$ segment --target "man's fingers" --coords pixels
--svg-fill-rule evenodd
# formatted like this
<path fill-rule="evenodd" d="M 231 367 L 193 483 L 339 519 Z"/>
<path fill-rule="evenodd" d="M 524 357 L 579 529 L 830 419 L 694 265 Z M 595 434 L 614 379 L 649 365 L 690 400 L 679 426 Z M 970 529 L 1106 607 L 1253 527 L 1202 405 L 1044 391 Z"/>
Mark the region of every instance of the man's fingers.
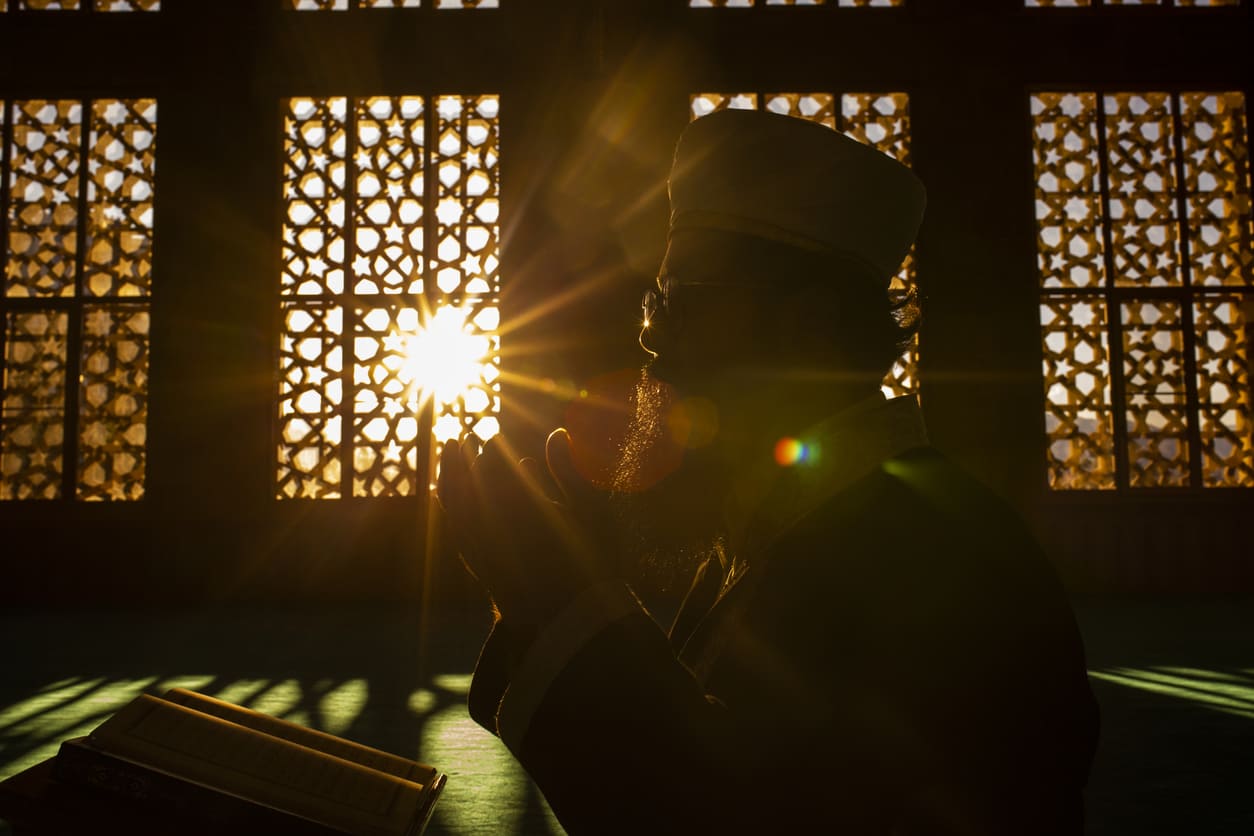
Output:
<path fill-rule="evenodd" d="M 518 480 L 515 472 L 517 465 L 510 457 L 504 440 L 498 435 L 488 441 L 474 462 L 472 472 L 475 484 L 481 490 L 495 490 Z"/>
<path fill-rule="evenodd" d="M 556 495 L 552 482 L 547 473 L 535 459 L 530 457 L 525 457 L 519 463 L 523 478 L 528 488 L 538 500 L 559 501 L 560 497 Z"/>
<path fill-rule="evenodd" d="M 546 444 L 546 460 L 548 468 L 558 486 L 570 502 L 577 503 L 583 501 L 591 487 L 578 471 L 574 462 L 570 437 L 566 428 L 556 428 L 548 437 Z"/>
<path fill-rule="evenodd" d="M 473 465 L 470 481 L 477 501 L 486 514 L 495 517 L 500 524 L 507 525 L 511 515 L 524 513 L 526 509 L 548 499 L 540 486 L 543 482 L 536 478 L 539 468 L 533 460 L 529 466 L 512 457 L 508 444 L 497 435 L 487 443 Z"/>
<path fill-rule="evenodd" d="M 480 454 L 481 446 L 480 442 L 477 436 L 470 432 L 467 437 L 460 442 L 460 451 L 461 459 L 468 473 Z"/>
<path fill-rule="evenodd" d="M 578 468 L 574 459 L 572 439 L 565 428 L 558 428 L 549 435 L 546 445 L 546 460 L 550 471 L 567 504 L 584 525 L 603 532 L 606 521 L 608 495 L 604 491 L 585 478 Z"/>
<path fill-rule="evenodd" d="M 449 440 L 445 445 L 441 453 L 437 481 L 436 492 L 438 501 L 446 513 L 451 515 L 458 501 L 453 495 L 460 490 L 460 485 L 464 476 L 464 467 L 460 448 L 456 440 Z"/>

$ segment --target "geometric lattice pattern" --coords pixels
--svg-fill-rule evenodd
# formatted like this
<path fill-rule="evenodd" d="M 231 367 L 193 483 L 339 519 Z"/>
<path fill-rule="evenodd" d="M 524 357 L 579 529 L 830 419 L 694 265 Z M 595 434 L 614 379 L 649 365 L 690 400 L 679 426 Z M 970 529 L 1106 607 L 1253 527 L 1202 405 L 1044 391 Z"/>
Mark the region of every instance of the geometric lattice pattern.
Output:
<path fill-rule="evenodd" d="M 435 394 L 434 432 L 438 444 L 473 433 L 484 441 L 499 432 L 499 324 L 500 262 L 499 97 L 494 95 L 438 97 L 436 104 L 431 158 L 435 182 L 432 224 L 436 248 L 426 256 L 434 287 L 427 290 L 435 314 L 431 321 L 437 340 L 422 340 L 414 347 L 424 355 L 417 360 L 424 369 L 439 364 L 442 345 L 455 341 L 462 366 L 449 374 L 429 373 L 425 376 L 445 381 Z"/>
<path fill-rule="evenodd" d="M 1194 298 L 1193 313 L 1196 353 L 1199 432 L 1202 484 L 1211 487 L 1254 487 L 1254 408 L 1251 403 L 1251 384 L 1248 346 L 1254 312 L 1249 295 L 1229 294 L 1205 294 Z"/>
<path fill-rule="evenodd" d="M 81 100 L 30 100 L 13 103 L 9 111 L 11 130 L 7 215 L 8 229 L 4 295 L 11 297 L 75 296 L 76 292 L 76 265 L 83 112 Z"/>
<path fill-rule="evenodd" d="M 95 0 L 95 11 L 114 12 L 139 11 L 160 11 L 160 0 Z"/>
<path fill-rule="evenodd" d="M 1031 98 L 1034 129 L 1038 271 L 1043 289 L 1103 288 L 1106 281 L 1103 239 L 1103 221 L 1100 155 L 1095 93 L 1038 93 Z"/>
<path fill-rule="evenodd" d="M 1139 299 L 1122 303 L 1123 375 L 1128 456 L 1129 484 L 1135 487 L 1183 487 L 1189 484 L 1189 464 L 1182 314 L 1180 303 L 1173 301 Z"/>
<path fill-rule="evenodd" d="M 151 291 L 153 191 L 155 162 L 155 99 L 97 101 L 93 104 L 88 156 L 87 207 L 83 292 L 94 297 L 127 297 L 148 296 Z"/>
<path fill-rule="evenodd" d="M 345 208 L 347 189 L 347 98 L 340 97 L 327 99 L 294 99 L 289 101 L 285 121 L 285 167 L 284 176 L 285 220 L 283 235 L 281 292 L 285 295 L 315 296 L 344 293 L 345 285 Z"/>
<path fill-rule="evenodd" d="M 301 98 L 286 101 L 281 345 L 276 496 L 282 498 L 413 496 L 430 478 L 419 471 L 431 447 L 472 432 L 485 441 L 499 430 L 499 263 L 498 96 L 436 96 L 431 110 L 420 96 Z M 432 429 L 422 431 L 430 407 Z"/>
<path fill-rule="evenodd" d="M 0 0 L 0 12 L 6 11 L 10 8 L 32 10 L 57 10 L 80 11 L 88 8 L 87 4 L 81 0 Z M 91 8 L 98 12 L 160 11 L 160 0 L 93 0 Z"/>
<path fill-rule="evenodd" d="M 350 7 L 349 0 L 285 0 L 286 8 L 303 11 L 338 10 L 345 10 Z M 354 0 L 353 8 L 375 8 L 416 7 L 420 6 L 420 0 Z"/>
<path fill-rule="evenodd" d="M 284 301 L 282 305 L 283 329 L 280 344 L 279 420 L 280 424 L 278 485 L 281 496 L 317 498 L 339 497 L 340 493 L 344 349 L 343 308 L 333 303 Z"/>
<path fill-rule="evenodd" d="M 419 395 L 406 374 L 410 367 L 410 343 L 419 330 L 420 313 L 417 307 L 376 306 L 355 309 L 354 351 L 353 455 L 354 495 L 379 496 L 412 494 L 417 486 L 420 404 Z"/>
<path fill-rule="evenodd" d="M 1110 246 L 1109 258 L 1115 285 L 1142 287 L 1183 285 L 1176 196 L 1178 188 L 1173 150 L 1175 146 L 1173 96 L 1166 93 L 1116 94 L 1103 96 L 1106 155 L 1104 161 L 1108 196 L 1105 207 Z"/>
<path fill-rule="evenodd" d="M 1024 0 L 1025 7 L 1042 8 L 1073 8 L 1097 6 L 1165 6 L 1188 7 L 1211 7 L 1234 6 L 1240 5 L 1241 0 Z"/>
<path fill-rule="evenodd" d="M 35 499 L 134 500 L 144 495 L 146 461 L 148 347 L 152 285 L 153 209 L 155 177 L 156 102 L 150 99 L 8 101 L 2 111 L 10 129 L 2 193 L 7 231 L 4 254 L 4 290 L 0 303 L 5 325 L 0 499 Z M 67 473 L 65 460 L 75 463 Z"/>
<path fill-rule="evenodd" d="M 148 353 L 150 316 L 147 304 L 85 305 L 82 340 L 78 426 L 79 462 L 78 496 L 82 499 L 127 500 L 143 496 L 146 455 Z"/>
<path fill-rule="evenodd" d="M 906 165 L 910 165 L 910 123 L 908 94 L 888 92 L 848 93 L 838 96 L 831 93 L 750 92 L 746 93 L 701 93 L 690 96 L 690 112 L 693 119 L 724 109 L 757 109 L 761 106 L 770 111 L 819 123 L 837 130 L 894 158 Z M 886 398 L 917 394 L 919 390 L 918 367 L 918 336 L 895 362 L 881 386 Z M 917 296 L 917 279 L 913 246 L 897 275 L 892 280 L 889 292 L 895 298 Z"/>
<path fill-rule="evenodd" d="M 68 316 L 64 310 L 38 309 L 33 311 L 9 312 L 6 316 L 4 342 L 3 438 L 0 453 L 0 499 L 54 499 L 62 496 L 62 482 Z"/>
<path fill-rule="evenodd" d="M 1124 93 L 1044 92 L 1030 96 L 1033 130 L 1049 485 L 1056 489 L 1254 486 L 1247 321 L 1254 283 L 1247 120 L 1241 93 L 1140 91 Z"/>
<path fill-rule="evenodd" d="M 1251 261 L 1254 257 L 1250 235 L 1252 211 L 1251 205 L 1249 145 L 1247 139 L 1248 124 L 1243 96 L 1238 93 L 1180 93 L 1181 122 L 1189 129 L 1182 132 L 1183 191 L 1186 199 L 1187 245 L 1190 256 L 1190 279 L 1194 286 L 1249 286 L 1254 279 Z"/>
<path fill-rule="evenodd" d="M 1057 489 L 1086 488 L 1112 489 L 1116 484 L 1112 406 L 1110 385 L 1106 301 L 1103 297 L 1072 294 L 1053 294 L 1042 297 L 1040 313 L 1044 347 L 1044 378 L 1046 382 L 1045 421 L 1049 444 L 1047 450 L 1051 486 Z"/>
<path fill-rule="evenodd" d="M 423 294 L 424 178 L 425 119 L 422 99 L 417 97 L 357 99 L 356 110 L 356 148 L 354 174 L 356 201 L 354 207 L 355 252 L 352 271 L 354 293 L 366 295 L 382 293 L 419 295 Z"/>

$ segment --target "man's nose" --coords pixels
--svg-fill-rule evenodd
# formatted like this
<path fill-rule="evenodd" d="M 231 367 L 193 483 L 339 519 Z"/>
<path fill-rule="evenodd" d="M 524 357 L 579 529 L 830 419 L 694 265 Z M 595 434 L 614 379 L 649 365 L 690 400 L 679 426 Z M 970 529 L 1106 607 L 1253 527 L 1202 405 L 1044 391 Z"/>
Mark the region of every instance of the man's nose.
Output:
<path fill-rule="evenodd" d="M 643 349 L 655 358 L 659 357 L 667 345 L 666 324 L 663 317 L 655 315 L 651 318 L 644 320 L 639 336 L 639 343 Z"/>

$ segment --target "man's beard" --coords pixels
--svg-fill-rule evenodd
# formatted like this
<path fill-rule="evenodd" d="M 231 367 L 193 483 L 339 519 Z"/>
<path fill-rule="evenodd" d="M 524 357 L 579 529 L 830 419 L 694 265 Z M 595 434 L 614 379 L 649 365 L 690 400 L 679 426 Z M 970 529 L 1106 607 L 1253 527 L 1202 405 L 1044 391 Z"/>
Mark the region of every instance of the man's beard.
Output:
<path fill-rule="evenodd" d="M 611 481 L 611 497 L 620 550 L 628 564 L 621 568 L 639 591 L 674 595 L 683 592 L 698 564 L 706 558 L 720 553 L 722 536 L 722 505 L 726 480 L 720 466 L 708 447 L 701 451 L 686 450 L 674 440 L 670 422 L 671 411 L 677 400 L 672 387 L 653 376 L 645 365 L 633 393 L 632 416 Z"/>

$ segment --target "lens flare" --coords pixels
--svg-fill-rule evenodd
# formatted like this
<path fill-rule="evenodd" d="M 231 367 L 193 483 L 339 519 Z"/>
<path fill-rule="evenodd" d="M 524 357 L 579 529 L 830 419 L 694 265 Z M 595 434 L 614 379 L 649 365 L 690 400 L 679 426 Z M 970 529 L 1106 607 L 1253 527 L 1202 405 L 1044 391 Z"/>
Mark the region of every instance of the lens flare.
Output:
<path fill-rule="evenodd" d="M 441 406 L 451 404 L 480 383 L 484 376 L 485 364 L 489 364 L 492 347 L 489 337 L 476 331 L 467 321 L 468 310 L 453 306 L 441 306 L 406 342 L 404 367 L 398 376 L 408 385 L 415 386 Z"/>
<path fill-rule="evenodd" d="M 817 445 L 793 438 L 785 437 L 777 442 L 774 449 L 774 457 L 777 464 L 782 467 L 805 466 L 816 464 L 819 456 L 819 451 Z"/>

